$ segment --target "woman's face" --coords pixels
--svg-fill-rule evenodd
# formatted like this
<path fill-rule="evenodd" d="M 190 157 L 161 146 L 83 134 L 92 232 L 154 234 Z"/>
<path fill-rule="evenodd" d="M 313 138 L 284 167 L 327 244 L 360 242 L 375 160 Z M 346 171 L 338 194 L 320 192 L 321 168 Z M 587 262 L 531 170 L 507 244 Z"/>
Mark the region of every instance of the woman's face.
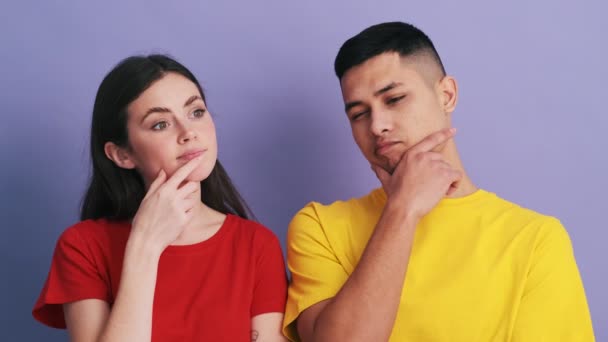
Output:
<path fill-rule="evenodd" d="M 214 123 L 197 87 L 192 81 L 177 73 L 168 73 L 155 82 L 128 106 L 127 128 L 129 145 L 123 150 L 124 164 L 118 166 L 126 168 L 135 168 L 143 178 L 147 186 L 156 178 L 160 170 L 164 170 L 169 177 L 181 166 L 191 159 L 201 155 L 201 160 L 198 166 L 188 177 L 187 181 L 201 181 L 207 178 L 215 165 L 217 158 L 217 143 Z"/>

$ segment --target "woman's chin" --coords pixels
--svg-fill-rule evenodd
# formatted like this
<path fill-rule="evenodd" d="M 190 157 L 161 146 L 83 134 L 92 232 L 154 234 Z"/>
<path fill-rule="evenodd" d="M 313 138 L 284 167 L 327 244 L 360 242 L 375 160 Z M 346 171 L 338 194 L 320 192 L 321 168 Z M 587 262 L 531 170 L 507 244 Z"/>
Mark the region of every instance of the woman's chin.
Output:
<path fill-rule="evenodd" d="M 211 168 L 202 166 L 197 168 L 186 178 L 187 181 L 192 182 L 200 182 L 208 178 L 212 170 Z"/>

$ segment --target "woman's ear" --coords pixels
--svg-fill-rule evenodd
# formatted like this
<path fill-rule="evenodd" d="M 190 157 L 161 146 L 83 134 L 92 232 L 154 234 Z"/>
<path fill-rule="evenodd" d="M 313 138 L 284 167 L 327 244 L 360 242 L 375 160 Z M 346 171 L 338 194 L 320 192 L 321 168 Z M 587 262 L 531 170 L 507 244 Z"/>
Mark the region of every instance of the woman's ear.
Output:
<path fill-rule="evenodd" d="M 118 146 L 112 142 L 107 142 L 104 146 L 104 151 L 108 159 L 114 162 L 118 167 L 126 169 L 134 169 L 136 166 L 134 161 L 130 155 L 128 151 L 123 148 Z"/>
<path fill-rule="evenodd" d="M 443 109 L 446 114 L 451 113 L 454 111 L 458 101 L 458 87 L 455 78 L 445 75 L 439 84 L 439 94 L 441 102 Z"/>

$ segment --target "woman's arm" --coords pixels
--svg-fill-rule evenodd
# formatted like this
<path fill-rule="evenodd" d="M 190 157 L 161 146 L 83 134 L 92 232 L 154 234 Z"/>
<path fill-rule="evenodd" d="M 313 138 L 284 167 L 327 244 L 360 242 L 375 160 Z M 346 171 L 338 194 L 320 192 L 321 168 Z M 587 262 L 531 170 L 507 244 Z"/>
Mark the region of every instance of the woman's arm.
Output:
<path fill-rule="evenodd" d="M 87 299 L 79 301 L 63 304 L 65 320 L 71 341 L 97 341 L 100 334 L 107 321 L 110 311 L 108 303 L 102 300 L 96 299 Z"/>
<path fill-rule="evenodd" d="M 190 182 L 180 187 L 179 186 L 198 164 L 199 159 L 195 158 L 181 167 L 167 181 L 165 173 L 161 171 L 148 190 L 132 223 L 132 229 L 126 247 L 121 278 L 116 297 L 112 307 L 100 300 L 88 299 L 65 304 L 64 308 L 66 324 L 73 342 L 111 342 L 115 341 L 144 342 L 151 342 L 153 304 L 159 258 L 163 250 L 178 237 L 191 217 L 190 211 L 200 200 L 190 195 L 200 187 L 199 183 Z"/>
<path fill-rule="evenodd" d="M 281 331 L 282 329 L 283 313 L 274 312 L 272 313 L 268 313 L 257 315 L 252 318 L 252 323 L 251 342 L 286 342 L 288 341 L 283 335 Z"/>
<path fill-rule="evenodd" d="M 130 237 L 125 254 L 125 262 L 116 299 L 111 310 L 108 303 L 95 299 L 88 299 L 65 304 L 64 309 L 66 324 L 72 341 L 77 342 L 126 341 L 151 341 L 152 309 L 156 279 L 159 254 L 149 251 L 139 243 L 137 237 Z"/>

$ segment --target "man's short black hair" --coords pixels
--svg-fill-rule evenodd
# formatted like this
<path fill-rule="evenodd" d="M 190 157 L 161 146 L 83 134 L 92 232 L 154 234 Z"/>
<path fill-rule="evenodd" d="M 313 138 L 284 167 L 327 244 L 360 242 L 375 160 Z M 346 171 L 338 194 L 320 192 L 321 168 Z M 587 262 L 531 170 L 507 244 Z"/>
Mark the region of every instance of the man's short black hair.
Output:
<path fill-rule="evenodd" d="M 445 70 L 438 54 L 430 38 L 423 32 L 411 24 L 400 22 L 388 22 L 379 24 L 369 27 L 345 42 L 340 49 L 336 57 L 334 65 L 336 76 L 341 80 L 344 74 L 350 69 L 374 57 L 387 52 L 396 52 L 402 57 L 406 57 L 421 53 L 426 53 L 434 60 L 441 70 L 442 74 L 445 75 Z"/>

